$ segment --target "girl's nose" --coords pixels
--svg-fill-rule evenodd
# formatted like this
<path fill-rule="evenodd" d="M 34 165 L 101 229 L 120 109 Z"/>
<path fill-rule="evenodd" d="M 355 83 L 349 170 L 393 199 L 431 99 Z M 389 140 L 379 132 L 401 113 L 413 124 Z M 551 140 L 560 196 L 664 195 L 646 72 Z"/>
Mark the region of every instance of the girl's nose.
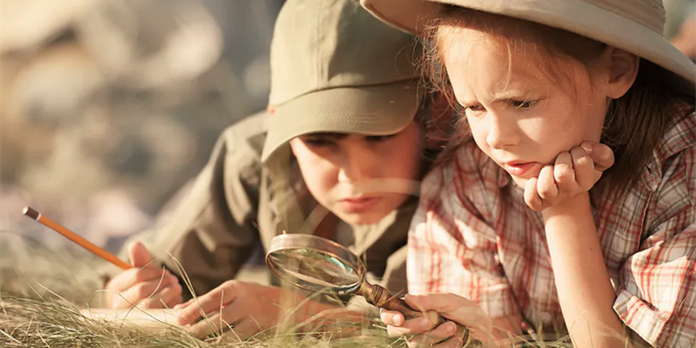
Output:
<path fill-rule="evenodd" d="M 489 122 L 485 126 L 487 127 L 486 140 L 487 144 L 493 149 L 499 150 L 511 146 L 516 145 L 519 141 L 519 133 L 516 125 L 513 121 L 488 113 Z"/>

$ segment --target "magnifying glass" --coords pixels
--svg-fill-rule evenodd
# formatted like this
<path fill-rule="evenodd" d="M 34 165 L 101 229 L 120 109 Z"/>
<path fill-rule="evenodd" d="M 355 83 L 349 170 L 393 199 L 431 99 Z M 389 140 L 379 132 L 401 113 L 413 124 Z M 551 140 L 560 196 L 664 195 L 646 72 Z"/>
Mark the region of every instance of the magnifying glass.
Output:
<path fill-rule="evenodd" d="M 378 307 L 401 312 L 406 319 L 428 315 L 431 321 L 440 325 L 447 320 L 433 311 L 425 313 L 411 308 L 402 299 L 392 295 L 382 286 L 368 283 L 365 277 L 366 270 L 362 261 L 346 247 L 327 239 L 311 235 L 299 234 L 283 234 L 273 238 L 265 260 L 270 269 L 283 280 L 297 287 L 314 292 L 321 291 L 330 291 L 339 295 L 354 294 L 363 296 L 369 303 Z M 473 347 L 480 346 L 479 342 L 470 337 L 469 329 L 459 326 L 463 333 L 463 342 L 468 343 L 467 347 Z"/>

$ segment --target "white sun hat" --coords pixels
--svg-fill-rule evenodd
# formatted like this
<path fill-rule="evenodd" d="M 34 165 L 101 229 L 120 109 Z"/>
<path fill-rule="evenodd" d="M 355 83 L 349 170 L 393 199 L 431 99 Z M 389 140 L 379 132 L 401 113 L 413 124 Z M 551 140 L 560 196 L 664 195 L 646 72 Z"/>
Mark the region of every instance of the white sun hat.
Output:
<path fill-rule="evenodd" d="M 428 21 L 439 16 L 444 5 L 453 5 L 526 20 L 569 31 L 627 51 L 650 61 L 683 78 L 693 87 L 696 83 L 696 65 L 664 38 L 662 34 L 665 21 L 665 11 L 661 0 L 360 0 L 363 6 L 374 15 L 392 26 L 411 33 L 418 33 Z"/>

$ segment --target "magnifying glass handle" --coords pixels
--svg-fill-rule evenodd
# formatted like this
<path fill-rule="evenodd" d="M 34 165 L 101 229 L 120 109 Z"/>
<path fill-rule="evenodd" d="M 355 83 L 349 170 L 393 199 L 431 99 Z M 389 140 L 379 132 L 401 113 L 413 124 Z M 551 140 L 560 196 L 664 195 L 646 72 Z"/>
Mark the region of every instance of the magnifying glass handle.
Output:
<path fill-rule="evenodd" d="M 371 284 L 364 282 L 361 291 L 363 296 L 372 304 L 378 307 L 401 312 L 407 319 L 427 316 L 430 322 L 438 323 L 435 326 L 445 323 L 446 319 L 434 311 L 424 312 L 412 309 L 402 298 L 391 296 L 387 290 L 379 285 Z M 457 332 L 463 336 L 464 347 L 481 347 L 481 343 L 470 336 L 470 331 L 464 326 L 457 324 Z"/>
<path fill-rule="evenodd" d="M 405 315 L 405 319 L 417 318 L 418 317 L 427 316 L 430 322 L 438 323 L 434 326 L 436 327 L 448 321 L 444 317 L 433 311 L 424 312 L 411 309 L 402 298 L 393 297 L 383 305 L 382 308 L 398 311 Z M 465 347 L 480 347 L 480 343 L 471 337 L 470 336 L 470 331 L 465 327 L 459 324 L 455 323 L 457 326 L 457 333 L 462 336 Z"/>

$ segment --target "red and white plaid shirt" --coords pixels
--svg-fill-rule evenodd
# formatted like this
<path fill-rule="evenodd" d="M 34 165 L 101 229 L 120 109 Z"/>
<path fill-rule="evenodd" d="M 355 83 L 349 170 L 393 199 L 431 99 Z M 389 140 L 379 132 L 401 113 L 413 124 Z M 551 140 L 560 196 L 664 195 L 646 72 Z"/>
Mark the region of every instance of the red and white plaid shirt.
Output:
<path fill-rule="evenodd" d="M 565 330 L 555 286 L 541 213 L 531 210 L 524 202 L 522 189 L 513 184 L 509 175 L 482 153 L 472 140 L 460 148 L 451 162 L 433 171 L 423 182 L 419 209 L 414 217 L 409 240 L 408 280 L 410 293 L 452 292 L 476 301 L 492 318 L 520 313 L 533 326 Z M 593 211 L 607 269 L 617 295 L 613 308 L 623 322 L 646 341 L 657 346 L 691 346 L 696 343 L 696 115 L 691 115 L 670 130 L 644 170 L 638 184 L 620 199 L 611 198 L 599 199 Z"/>

